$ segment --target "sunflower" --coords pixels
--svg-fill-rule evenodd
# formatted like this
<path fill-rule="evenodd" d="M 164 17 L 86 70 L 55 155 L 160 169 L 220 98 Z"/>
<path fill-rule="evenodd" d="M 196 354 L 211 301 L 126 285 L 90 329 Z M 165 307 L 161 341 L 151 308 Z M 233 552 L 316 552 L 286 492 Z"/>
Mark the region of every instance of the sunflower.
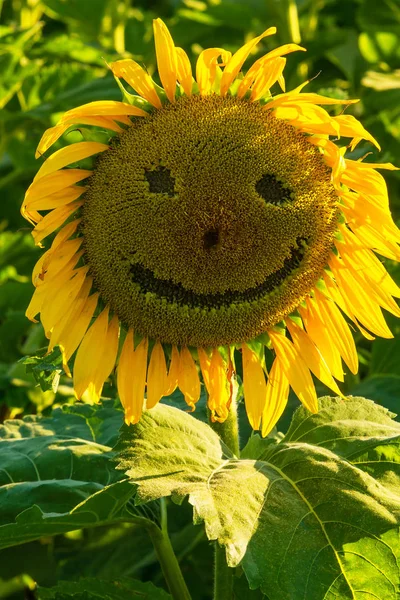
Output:
<path fill-rule="evenodd" d="M 191 409 L 199 399 L 202 380 L 206 388 L 212 419 L 221 422 L 227 418 L 235 376 L 235 360 L 241 352 L 245 403 L 251 426 L 266 436 L 283 413 L 290 387 L 311 413 L 319 410 L 312 374 L 337 394 L 341 394 L 336 382 L 344 379 L 342 359 L 352 373 L 358 372 L 357 354 L 349 322 L 367 338 L 392 336 L 382 314 L 382 308 L 400 317 L 400 311 L 393 297 L 400 297 L 399 289 L 375 254 L 399 261 L 400 233 L 390 215 L 385 181 L 375 169 L 395 169 L 391 164 L 375 164 L 345 158 L 346 147 L 335 142 L 344 138 L 352 151 L 361 139 L 380 145 L 351 114 L 330 115 L 322 105 L 351 104 L 354 100 L 340 100 L 302 91 L 306 83 L 286 93 L 283 73 L 287 54 L 305 49 L 293 43 L 276 48 L 255 61 L 244 75 L 240 69 L 259 41 L 277 32 L 273 26 L 232 54 L 221 48 L 204 49 L 197 59 L 195 79 L 187 54 L 175 44 L 165 24 L 159 18 L 153 22 L 160 88 L 144 68 L 129 58 L 109 65 L 123 93 L 124 102 L 95 101 L 66 112 L 57 125 L 44 132 L 36 156 L 41 156 L 69 129 L 89 125 L 93 140 L 71 143 L 46 158 L 25 196 L 21 212 L 34 226 L 32 233 L 36 244 L 57 231 L 49 249 L 43 254 L 33 270 L 34 293 L 26 314 L 33 322 L 39 313 L 51 350 L 58 344 L 67 374 L 73 361 L 73 385 L 78 400 L 86 392 L 97 402 L 105 382 L 116 366 L 118 391 L 128 424 L 138 422 L 144 407 L 150 409 L 179 387 Z M 272 96 L 270 89 L 277 83 L 283 92 Z M 127 83 L 138 95 L 126 91 Z"/>

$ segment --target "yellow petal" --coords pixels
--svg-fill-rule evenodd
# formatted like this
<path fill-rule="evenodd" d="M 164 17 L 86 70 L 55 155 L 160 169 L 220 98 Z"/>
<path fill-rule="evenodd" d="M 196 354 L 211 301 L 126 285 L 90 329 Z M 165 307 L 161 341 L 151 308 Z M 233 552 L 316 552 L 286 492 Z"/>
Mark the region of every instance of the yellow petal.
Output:
<path fill-rule="evenodd" d="M 355 325 L 357 326 L 366 339 L 371 340 L 376 339 L 372 335 L 363 328 L 358 321 L 351 306 L 348 301 L 347 298 L 342 295 L 335 281 L 333 281 L 332 276 L 326 272 L 324 272 L 323 277 L 326 288 L 327 295 L 336 303 L 348 318 L 352 320 Z"/>
<path fill-rule="evenodd" d="M 178 385 L 185 398 L 186 403 L 194 410 L 196 402 L 200 399 L 200 382 L 196 366 L 192 356 L 188 348 L 185 345 L 181 350 L 180 355 L 178 379 Z"/>
<path fill-rule="evenodd" d="M 94 101 L 72 109 L 66 113 L 63 118 L 64 120 L 70 116 L 106 116 L 110 117 L 125 116 L 149 116 L 144 110 L 126 103 L 118 101 L 106 100 L 108 101 Z M 122 63 L 123 61 L 117 61 Z"/>
<path fill-rule="evenodd" d="M 108 324 L 106 339 L 102 355 L 96 370 L 94 381 L 94 400 L 99 401 L 104 383 L 108 378 L 114 368 L 116 362 L 119 342 L 119 333 L 120 325 L 118 317 L 115 315 Z"/>
<path fill-rule="evenodd" d="M 50 304 L 55 292 L 64 287 L 74 274 L 74 269 L 77 262 L 78 258 L 74 255 L 64 268 L 53 277 L 50 277 L 49 285 L 45 280 L 45 283 L 36 288 L 26 312 L 27 318 L 35 322 L 37 322 L 34 318 L 42 309 L 43 305 L 49 302 Z"/>
<path fill-rule="evenodd" d="M 44 176 L 59 170 L 71 164 L 109 149 L 109 146 L 105 144 L 96 142 L 79 142 L 74 144 L 71 144 L 57 151 L 48 158 L 45 161 L 35 176 L 34 181 L 41 179 Z"/>
<path fill-rule="evenodd" d="M 52 233 L 57 229 L 84 203 L 81 199 L 55 209 L 46 215 L 36 226 L 31 232 L 36 245 L 37 245 L 46 237 Z"/>
<path fill-rule="evenodd" d="M 55 237 L 49 250 L 42 255 L 36 264 L 33 270 L 32 277 L 32 283 L 36 286 L 40 274 L 45 272 L 47 268 L 50 263 L 52 254 L 53 254 L 57 247 L 69 238 L 75 233 L 77 227 L 80 222 L 80 219 L 76 219 L 69 223 L 60 230 Z"/>
<path fill-rule="evenodd" d="M 46 211 L 55 209 L 70 203 L 77 199 L 85 192 L 87 188 L 83 186 L 71 186 L 48 196 L 31 201 L 24 205 L 21 210 L 21 214 L 25 216 L 24 212 L 33 210 L 42 210 Z"/>
<path fill-rule="evenodd" d="M 149 409 L 153 408 L 160 400 L 163 396 L 167 387 L 167 371 L 165 355 L 163 348 L 159 340 L 157 340 L 152 351 L 148 369 L 147 380 L 147 396 L 146 407 Z"/>
<path fill-rule="evenodd" d="M 147 364 L 148 338 L 143 338 L 136 349 L 133 348 L 133 333 L 130 329 L 125 340 L 121 354 L 117 371 L 117 382 L 120 399 L 125 411 L 125 422 L 128 424 L 133 424 L 138 422 L 142 413 L 144 401 L 144 393 L 146 380 Z"/>
<path fill-rule="evenodd" d="M 53 350 L 55 346 L 59 344 L 59 340 L 63 337 L 64 332 L 74 326 L 75 322 L 80 316 L 84 308 L 90 293 L 93 281 L 91 277 L 86 277 L 86 278 L 74 302 L 65 313 L 63 313 L 58 321 L 52 329 L 49 343 L 48 352 L 49 353 Z"/>
<path fill-rule="evenodd" d="M 43 155 L 47 151 L 67 130 L 71 126 L 68 124 L 59 124 L 46 130 L 42 136 L 35 153 L 35 157 L 36 159 Z"/>
<path fill-rule="evenodd" d="M 276 357 L 269 373 L 267 385 L 265 406 L 262 415 L 262 427 L 261 431 L 263 437 L 269 434 L 278 421 L 286 406 L 289 392 L 289 383 L 279 360 Z"/>
<path fill-rule="evenodd" d="M 357 143 L 362 139 L 372 142 L 380 151 L 381 149 L 378 143 L 375 139 L 362 125 L 355 117 L 351 115 L 344 114 L 332 118 L 339 124 L 340 130 L 340 135 L 346 137 L 356 138 L 358 142 L 351 144 L 351 150 L 353 150 Z"/>
<path fill-rule="evenodd" d="M 162 85 L 170 102 L 175 102 L 175 97 L 177 74 L 177 55 L 174 42 L 170 33 L 164 22 L 160 18 L 153 20 L 153 24 L 157 61 L 158 71 Z"/>
<path fill-rule="evenodd" d="M 314 303 L 311 298 L 307 298 L 307 308 L 299 307 L 299 312 L 308 334 L 320 352 L 326 362 L 331 373 L 338 381 L 343 381 L 344 377 L 340 354 L 335 345 L 331 343 L 330 333 L 325 327 L 324 321 L 322 321 Z"/>
<path fill-rule="evenodd" d="M 282 74 L 287 60 L 283 58 L 277 58 L 268 62 L 261 73 L 257 77 L 253 85 L 250 100 L 256 102 L 268 94 L 269 90 Z"/>
<path fill-rule="evenodd" d="M 348 325 L 337 307 L 333 302 L 328 300 L 317 288 L 315 291 L 315 299 L 322 319 L 325 323 L 326 328 L 330 331 L 331 340 L 337 348 L 341 356 L 353 374 L 358 373 L 358 359 L 356 346 Z"/>
<path fill-rule="evenodd" d="M 55 292 L 53 296 L 49 297 L 42 307 L 41 314 L 41 319 L 46 334 L 49 338 L 51 330 L 61 317 L 68 309 L 70 305 L 74 302 L 85 280 L 89 267 L 81 267 L 76 270 L 73 277 L 61 288 L 56 289 L 53 285 Z"/>
<path fill-rule="evenodd" d="M 51 173 L 33 182 L 28 189 L 25 195 L 24 204 L 42 198 L 44 198 L 59 191 L 69 187 L 82 180 L 92 175 L 92 171 L 81 169 L 67 169 Z"/>
<path fill-rule="evenodd" d="M 393 336 L 385 321 L 379 306 L 371 297 L 370 293 L 362 287 L 357 280 L 338 257 L 332 254 L 328 262 L 331 269 L 341 291 L 342 296 L 346 298 L 353 312 L 358 320 L 373 333 L 385 338 L 392 338 Z"/>
<path fill-rule="evenodd" d="M 193 80 L 192 69 L 190 61 L 185 51 L 181 47 L 176 47 L 177 61 L 177 78 L 184 91 L 187 96 L 191 96 L 192 90 Z"/>
<path fill-rule="evenodd" d="M 227 62 L 231 56 L 231 53 L 221 48 L 210 48 L 201 52 L 197 60 L 196 67 L 196 78 L 200 94 L 203 95 L 210 93 L 214 84 L 217 72 L 218 58 L 221 57 L 223 65 Z"/>
<path fill-rule="evenodd" d="M 113 101 L 94 101 L 86 104 L 66 112 L 56 126 L 49 129 L 44 133 L 39 143 L 35 156 L 37 158 L 53 145 L 66 130 L 73 124 L 87 124 L 95 125 L 117 131 L 122 130 L 114 122 L 114 118 L 119 121 L 127 124 L 131 123 L 127 116 L 147 116 L 147 113 L 141 109 L 121 102 Z"/>
<path fill-rule="evenodd" d="M 34 281 L 34 285 L 38 287 L 46 282 L 46 283 L 58 273 L 65 268 L 74 255 L 78 253 L 79 249 L 83 242 L 83 238 L 76 238 L 73 240 L 68 240 L 59 245 L 49 254 L 43 255 L 41 263 L 41 270 L 37 272 L 37 280 Z M 76 257 L 75 267 L 81 255 Z M 34 267 L 35 272 L 38 268 L 38 264 Z"/>
<path fill-rule="evenodd" d="M 308 133 L 326 133 L 330 135 L 339 135 L 339 126 L 330 116 L 325 110 L 318 106 L 312 104 L 302 103 L 297 106 L 285 106 L 277 107 L 274 114 L 277 118 L 290 121 L 291 124 L 299 129 Z M 269 109 L 270 103 L 264 105 Z"/>
<path fill-rule="evenodd" d="M 94 383 L 95 374 L 102 357 L 104 351 L 107 333 L 108 323 L 109 307 L 107 306 L 97 318 L 88 330 L 82 340 L 77 353 L 74 364 L 73 383 L 75 392 L 77 399 L 80 399 L 91 383 Z"/>
<path fill-rule="evenodd" d="M 327 97 L 313 93 L 306 93 L 300 94 L 293 90 L 293 91 L 277 96 L 265 106 L 271 109 L 280 106 L 297 106 L 301 103 L 309 103 L 319 105 L 352 104 L 357 102 L 360 100 L 348 100 L 350 99 L 343 100 Z"/>
<path fill-rule="evenodd" d="M 244 395 L 247 415 L 250 423 L 254 430 L 260 429 L 261 420 L 266 401 L 267 386 L 262 366 L 256 355 L 246 344 L 242 344 L 243 378 Z"/>
<path fill-rule="evenodd" d="M 311 412 L 316 413 L 318 410 L 318 403 L 314 384 L 310 372 L 299 351 L 289 339 L 283 335 L 274 331 L 267 331 L 279 361 L 292 389 L 306 408 Z"/>
<path fill-rule="evenodd" d="M 328 366 L 320 351 L 315 345 L 306 332 L 297 325 L 290 319 L 285 320 L 294 345 L 301 354 L 307 366 L 314 375 L 323 383 L 341 397 L 341 392 L 333 378 Z"/>
<path fill-rule="evenodd" d="M 384 206 L 388 206 L 388 198 L 386 182 L 380 173 L 374 170 L 374 168 L 382 168 L 391 170 L 396 169 L 390 163 L 379 165 L 372 163 L 365 163 L 353 161 L 345 159 L 346 168 L 342 175 L 342 182 L 347 186 L 357 192 L 364 193 L 367 195 L 375 195 L 379 197 Z"/>
<path fill-rule="evenodd" d="M 256 61 L 248 70 L 239 86 L 237 94 L 239 98 L 242 98 L 243 96 L 251 86 L 261 71 L 268 67 L 269 61 L 283 56 L 291 52 L 299 50 L 306 50 L 296 44 L 286 44 L 271 51 Z"/>
<path fill-rule="evenodd" d="M 110 67 L 114 75 L 119 78 L 123 78 L 126 82 L 146 100 L 155 107 L 159 109 L 163 106 L 158 95 L 153 81 L 149 74 L 137 63 L 130 59 L 124 59 L 111 63 Z"/>
<path fill-rule="evenodd" d="M 42 289 L 44 288 L 35 289 L 29 304 L 26 310 L 25 314 L 27 318 L 33 322 L 37 323 L 38 322 L 35 317 L 41 310 L 44 300 L 46 296 L 46 291 Z"/>
<path fill-rule="evenodd" d="M 224 70 L 221 81 L 221 88 L 220 92 L 221 96 L 225 96 L 230 86 L 240 71 L 245 61 L 253 49 L 264 37 L 272 35 L 276 33 L 276 27 L 270 27 L 259 36 L 255 37 L 243 46 L 236 52 L 233 55 L 227 63 Z"/>
<path fill-rule="evenodd" d="M 64 328 L 63 332 L 59 336 L 59 345 L 62 351 L 64 368 L 80 343 L 89 325 L 98 303 L 99 295 L 96 293 L 88 297 L 83 309 L 75 321 L 72 322 L 70 326 Z"/>
<path fill-rule="evenodd" d="M 79 359 L 84 363 L 80 366 L 80 371 L 79 375 L 80 379 L 75 387 L 75 393 L 79 399 L 85 391 L 88 390 L 92 401 L 97 402 L 100 400 L 102 389 L 105 383 L 114 367 L 118 351 L 119 323 L 118 317 L 115 315 L 109 324 L 107 311 L 105 322 L 98 323 L 99 320 L 106 311 L 106 309 L 98 318 L 86 334 L 78 351 L 74 367 L 74 378 L 77 377 L 76 372 L 76 366 L 78 358 L 82 351 L 83 356 Z M 88 341 L 87 348 L 90 353 L 91 358 L 89 364 L 86 355 L 86 364 L 84 354 L 82 348 L 86 344 L 85 340 L 89 337 L 92 332 L 92 339 Z M 98 344 L 99 350 L 93 351 L 89 350 Z M 92 331 L 97 324 L 97 331 Z"/>
<path fill-rule="evenodd" d="M 208 407 L 211 413 L 211 419 L 214 421 L 224 422 L 228 416 L 231 397 L 231 391 L 230 382 L 227 376 L 227 370 L 218 348 L 214 348 L 210 366 L 210 385 L 211 389 L 208 399 Z"/>
<path fill-rule="evenodd" d="M 198 354 L 200 366 L 204 383 L 208 393 L 210 393 L 210 372 L 211 358 L 208 354 L 204 348 L 198 347 Z"/>
<path fill-rule="evenodd" d="M 166 383 L 166 388 L 163 395 L 168 396 L 174 392 L 178 385 L 179 368 L 180 360 L 179 352 L 176 346 L 173 344 L 172 349 L 171 359 L 169 367 L 168 375 Z"/>

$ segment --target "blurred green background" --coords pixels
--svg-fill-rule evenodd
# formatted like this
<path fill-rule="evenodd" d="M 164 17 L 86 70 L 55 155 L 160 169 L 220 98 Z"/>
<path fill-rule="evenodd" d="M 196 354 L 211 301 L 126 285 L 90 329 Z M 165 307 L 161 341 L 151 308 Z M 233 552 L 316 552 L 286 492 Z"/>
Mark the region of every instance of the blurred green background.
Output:
<path fill-rule="evenodd" d="M 307 47 L 307 53 L 290 54 L 285 72 L 288 90 L 308 78 L 312 79 L 307 89 L 341 98 L 361 98 L 361 103 L 348 108 L 377 139 L 383 148 L 381 153 L 367 144 L 360 144 L 353 155 L 356 159 L 371 151 L 370 161 L 400 163 L 400 0 L 204 0 L 0 0 L 0 419 L 19 417 L 28 413 L 46 413 L 52 405 L 73 401 L 71 388 L 66 378 L 56 390 L 60 372 L 57 365 L 34 358 L 26 370 L 24 356 L 38 354 L 46 344 L 41 325 L 31 323 L 23 316 L 33 290 L 29 275 L 41 251 L 33 246 L 29 225 L 20 216 L 19 210 L 25 191 L 40 165 L 34 158 L 35 149 L 44 130 L 56 123 L 63 111 L 93 100 L 122 98 L 106 63 L 121 57 L 133 57 L 153 74 L 156 68 L 151 19 L 159 16 L 166 21 L 177 45 L 186 48 L 194 67 L 198 54 L 206 47 L 218 46 L 234 51 L 247 40 L 273 24 L 278 28 L 278 35 L 264 39 L 250 61 L 276 46 L 292 41 Z M 34 579 L 51 586 L 58 579 L 126 574 L 150 579 L 159 584 L 163 581 L 150 543 L 140 532 L 133 536 L 130 525 L 60 536 L 0 552 L 0 598 L 29 598 Z M 388 318 L 396 339 L 370 342 L 357 337 L 361 366 L 359 375 L 346 377 L 344 392 L 368 397 L 400 413 L 400 327 L 394 318 Z M 190 523 L 190 511 L 172 509 L 172 531 L 177 553 L 183 556 L 183 568 L 195 600 L 209 597 L 211 582 L 211 553 L 203 537 Z M 383 172 L 388 184 L 392 210 L 397 221 L 400 217 L 400 177 L 398 173 Z M 386 259 L 385 264 L 400 284 L 400 269 Z M 279 428 L 284 429 L 296 400 L 291 401 Z M 75 141 L 85 133 L 81 128 L 66 141 Z M 241 598 L 259 598 L 259 592 L 246 592 Z"/>

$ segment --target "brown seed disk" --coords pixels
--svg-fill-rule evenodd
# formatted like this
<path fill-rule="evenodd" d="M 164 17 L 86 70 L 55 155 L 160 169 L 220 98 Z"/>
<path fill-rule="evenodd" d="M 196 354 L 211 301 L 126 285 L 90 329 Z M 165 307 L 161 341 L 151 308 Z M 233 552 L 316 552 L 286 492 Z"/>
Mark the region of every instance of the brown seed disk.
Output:
<path fill-rule="evenodd" d="M 222 345 L 251 339 L 294 310 L 319 279 L 330 252 L 337 219 L 337 197 L 331 182 L 331 173 L 318 149 L 307 141 L 307 137 L 259 105 L 235 98 L 215 96 L 184 97 L 132 125 L 97 160 L 85 197 L 82 232 L 85 239 L 85 256 L 96 287 L 121 321 L 142 334 L 170 343 L 197 345 Z"/>

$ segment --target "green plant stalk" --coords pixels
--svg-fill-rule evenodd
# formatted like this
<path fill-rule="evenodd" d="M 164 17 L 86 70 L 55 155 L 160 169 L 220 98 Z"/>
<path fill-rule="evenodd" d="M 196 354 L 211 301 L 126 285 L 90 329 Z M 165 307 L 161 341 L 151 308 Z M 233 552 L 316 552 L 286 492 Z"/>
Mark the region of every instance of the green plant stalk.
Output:
<path fill-rule="evenodd" d="M 218 545 L 218 542 L 215 542 L 215 555 L 214 578 L 214 600 L 233 600 L 233 569 L 227 566 L 225 548 Z"/>
<path fill-rule="evenodd" d="M 163 497 L 161 500 L 161 529 L 156 526 L 149 526 L 148 531 L 151 539 L 164 576 L 173 599 L 176 600 L 192 600 L 185 582 L 177 559 L 174 552 L 167 530 L 167 517 L 166 502 Z"/>
<path fill-rule="evenodd" d="M 214 600 L 233 600 L 233 578 L 234 570 L 227 565 L 225 548 L 220 546 L 217 540 L 215 546 L 214 586 Z M 239 458 L 240 454 L 238 421 L 237 414 L 236 394 L 234 392 L 227 419 L 222 423 L 212 422 L 209 415 L 210 424 L 213 430 L 218 434 L 220 438 L 229 448 L 234 455 Z"/>
<path fill-rule="evenodd" d="M 222 423 L 211 421 L 211 412 L 208 412 L 209 422 L 211 427 L 236 457 L 240 458 L 239 435 L 237 412 L 236 394 L 233 394 L 228 416 L 226 420 Z"/>

